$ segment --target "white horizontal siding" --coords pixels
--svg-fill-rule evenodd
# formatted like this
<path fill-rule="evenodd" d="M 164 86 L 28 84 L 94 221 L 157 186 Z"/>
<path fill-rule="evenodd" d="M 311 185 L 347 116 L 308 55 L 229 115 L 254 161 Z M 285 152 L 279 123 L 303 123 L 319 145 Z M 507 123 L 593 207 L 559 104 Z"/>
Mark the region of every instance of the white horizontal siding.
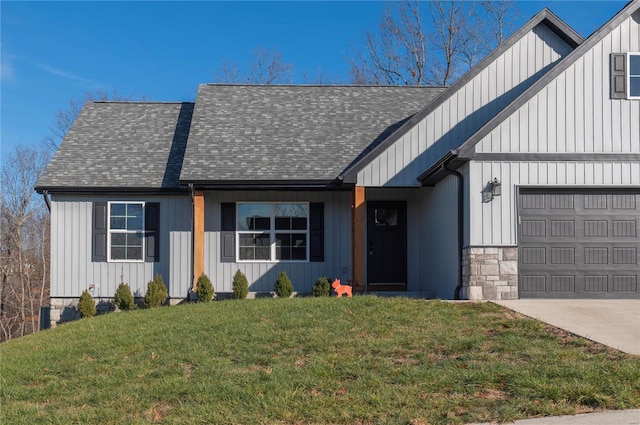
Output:
<path fill-rule="evenodd" d="M 296 291 L 309 293 L 318 277 L 326 276 L 344 280 L 351 279 L 351 192 L 289 192 L 267 191 L 220 191 L 218 192 L 205 192 L 205 272 L 211 279 L 217 292 L 231 293 L 233 277 L 237 270 L 242 271 L 247 277 L 252 292 L 267 292 L 272 290 L 279 273 L 285 271 L 292 282 Z M 225 202 L 244 202 L 324 202 L 324 212 L 325 262 L 280 262 L 258 263 L 244 262 L 220 263 L 220 203 Z"/>
<path fill-rule="evenodd" d="M 145 294 L 148 282 L 158 273 L 162 276 L 171 297 L 186 297 L 189 286 L 190 265 L 191 223 L 191 199 L 187 196 L 166 196 L 162 197 L 138 196 L 89 196 L 53 195 L 52 199 L 51 222 L 51 297 L 59 298 L 68 297 L 79 297 L 83 291 L 93 285 L 95 289 L 91 292 L 94 297 L 112 297 L 121 280 L 129 284 L 133 292 L 141 296 Z M 92 207 L 94 201 L 143 201 L 160 203 L 160 263 L 141 262 L 92 262 Z"/>
<path fill-rule="evenodd" d="M 545 25 L 540 25 L 524 36 L 436 109 L 358 173 L 358 184 L 369 187 L 374 186 L 418 186 L 417 177 L 448 151 L 457 147 L 466 139 L 544 74 L 544 69 L 570 52 L 570 47 Z"/>
<path fill-rule="evenodd" d="M 476 152 L 525 153 L 640 153 L 640 100 L 610 99 L 609 74 L 610 53 L 640 52 L 640 10 L 619 25 L 520 108 L 476 145 Z"/>
<path fill-rule="evenodd" d="M 516 245 L 517 219 L 516 186 L 548 186 L 561 187 L 574 186 L 587 187 L 640 186 L 640 163 L 627 161 L 606 162 L 479 162 L 471 161 L 470 166 L 469 190 L 470 246 L 488 245 L 492 246 L 509 245 Z M 502 195 L 486 203 L 482 202 L 482 188 L 496 176 L 502 183 Z"/>

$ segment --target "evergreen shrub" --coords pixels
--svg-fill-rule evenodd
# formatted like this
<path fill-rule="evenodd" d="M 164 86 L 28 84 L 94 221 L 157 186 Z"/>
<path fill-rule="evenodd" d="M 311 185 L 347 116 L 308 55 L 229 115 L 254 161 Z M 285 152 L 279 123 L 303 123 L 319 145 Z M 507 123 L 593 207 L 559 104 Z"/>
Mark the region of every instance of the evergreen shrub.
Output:
<path fill-rule="evenodd" d="M 90 293 L 86 290 L 84 290 L 79 300 L 78 306 L 78 310 L 82 318 L 92 317 L 95 316 L 97 311 L 95 303 Z"/>
<path fill-rule="evenodd" d="M 312 290 L 313 292 L 313 297 L 331 296 L 330 295 L 331 286 L 328 277 L 319 277 L 313 286 Z"/>
<path fill-rule="evenodd" d="M 113 299 L 113 303 L 121 310 L 125 311 L 132 310 L 136 308 L 135 301 L 133 296 L 129 285 L 123 282 L 118 286 Z"/>
<path fill-rule="evenodd" d="M 279 275 L 277 280 L 274 286 L 274 291 L 279 298 L 289 298 L 292 294 L 294 290 L 293 286 L 285 271 L 281 271 Z"/>
<path fill-rule="evenodd" d="M 211 282 L 211 281 L 206 274 L 202 274 L 197 281 L 197 287 L 196 291 L 198 298 L 198 302 L 207 302 L 211 301 L 215 293 L 215 291 Z"/>
<path fill-rule="evenodd" d="M 234 276 L 232 285 L 233 291 L 233 299 L 245 299 L 248 294 L 248 282 L 246 276 L 238 269 Z"/>
<path fill-rule="evenodd" d="M 168 297 L 168 293 L 162 278 L 160 274 L 156 274 L 153 280 L 148 283 L 148 287 L 144 299 L 144 306 L 147 308 L 153 308 L 162 306 L 165 304 Z"/>

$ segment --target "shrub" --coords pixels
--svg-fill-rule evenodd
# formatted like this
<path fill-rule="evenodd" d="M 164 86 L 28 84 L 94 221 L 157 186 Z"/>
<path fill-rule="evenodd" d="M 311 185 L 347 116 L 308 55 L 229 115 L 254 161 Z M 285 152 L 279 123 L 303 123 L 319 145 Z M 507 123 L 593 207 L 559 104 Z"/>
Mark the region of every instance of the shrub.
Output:
<path fill-rule="evenodd" d="M 196 291 L 198 298 L 199 302 L 209 302 L 213 297 L 215 293 L 213 286 L 210 280 L 207 275 L 203 274 L 197 279 L 197 287 Z"/>
<path fill-rule="evenodd" d="M 248 282 L 246 276 L 238 269 L 234 276 L 232 285 L 233 291 L 233 299 L 245 299 L 248 294 Z"/>
<path fill-rule="evenodd" d="M 125 311 L 132 310 L 136 308 L 135 301 L 130 288 L 128 284 L 121 282 L 116 291 L 113 299 L 113 303 L 121 310 Z"/>
<path fill-rule="evenodd" d="M 289 298 L 292 294 L 294 290 L 293 286 L 286 273 L 286 272 L 282 271 L 279 275 L 277 280 L 274 286 L 274 291 L 279 298 Z"/>
<path fill-rule="evenodd" d="M 168 297 L 168 293 L 163 281 L 162 277 L 157 273 L 153 280 L 148 283 L 148 287 L 144 299 L 144 307 L 149 308 L 159 307 L 165 304 Z"/>
<path fill-rule="evenodd" d="M 87 290 L 84 290 L 79 300 L 78 306 L 78 310 L 82 318 L 92 317 L 96 315 L 97 309 L 96 311 L 96 306 L 92 296 Z"/>
<path fill-rule="evenodd" d="M 326 296 L 330 296 L 331 286 L 328 277 L 320 277 L 315 283 L 312 288 L 313 296 L 317 297 Z"/>

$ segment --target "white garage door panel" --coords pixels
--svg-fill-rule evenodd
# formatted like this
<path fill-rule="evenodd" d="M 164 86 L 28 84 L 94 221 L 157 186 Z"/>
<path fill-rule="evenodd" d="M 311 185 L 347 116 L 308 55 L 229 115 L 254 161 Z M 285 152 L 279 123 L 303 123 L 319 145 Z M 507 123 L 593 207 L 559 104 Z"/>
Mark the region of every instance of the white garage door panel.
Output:
<path fill-rule="evenodd" d="M 607 189 L 589 190 L 536 189 L 522 188 L 518 197 L 519 222 L 518 230 L 519 244 L 519 294 L 521 298 L 640 298 L 639 286 L 640 268 L 640 190 Z"/>

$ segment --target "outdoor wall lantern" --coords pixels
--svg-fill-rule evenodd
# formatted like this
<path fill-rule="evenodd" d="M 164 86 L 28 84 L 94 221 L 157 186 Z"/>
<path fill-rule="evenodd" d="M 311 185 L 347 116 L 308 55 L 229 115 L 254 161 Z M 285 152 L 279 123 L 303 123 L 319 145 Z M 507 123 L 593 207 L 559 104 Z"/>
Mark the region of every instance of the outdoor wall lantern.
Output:
<path fill-rule="evenodd" d="M 485 186 L 482 191 L 482 202 L 487 203 L 492 201 L 494 197 L 501 196 L 501 183 L 496 177 L 488 182 Z"/>
<path fill-rule="evenodd" d="M 491 182 L 492 190 L 492 196 L 494 197 L 501 196 L 501 182 L 496 178 L 498 177 L 494 177 L 494 179 L 492 183 Z"/>

